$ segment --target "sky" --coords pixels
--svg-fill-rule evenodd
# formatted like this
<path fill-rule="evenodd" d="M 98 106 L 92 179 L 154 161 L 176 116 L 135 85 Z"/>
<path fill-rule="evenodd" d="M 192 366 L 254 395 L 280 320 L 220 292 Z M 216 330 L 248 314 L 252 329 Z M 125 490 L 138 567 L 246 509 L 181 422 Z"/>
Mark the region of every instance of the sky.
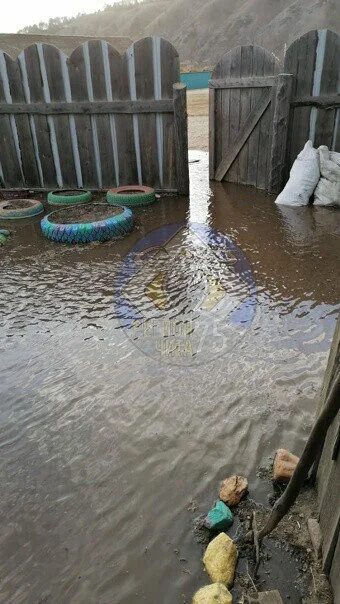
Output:
<path fill-rule="evenodd" d="M 44 0 L 16 0 L 6 3 L 2 10 L 0 29 L 0 33 L 14 33 L 26 26 L 35 24 L 41 21 L 46 22 L 50 17 L 74 16 L 78 13 L 90 13 L 102 9 L 105 4 L 113 4 L 115 0 L 59 0 L 55 3 Z"/>

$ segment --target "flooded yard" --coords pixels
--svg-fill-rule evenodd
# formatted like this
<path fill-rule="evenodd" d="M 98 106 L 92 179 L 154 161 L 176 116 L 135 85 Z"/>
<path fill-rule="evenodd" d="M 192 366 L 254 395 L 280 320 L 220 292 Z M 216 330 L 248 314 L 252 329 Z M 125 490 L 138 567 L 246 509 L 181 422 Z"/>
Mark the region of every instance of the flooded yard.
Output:
<path fill-rule="evenodd" d="M 312 424 L 340 299 L 338 259 L 340 236 L 339 213 L 327 208 L 277 208 L 271 196 L 251 188 L 208 182 L 207 153 L 191 153 L 191 199 L 167 197 L 136 212 L 136 229 L 124 239 L 81 247 L 66 247 L 43 239 L 38 218 L 11 224 L 12 240 L 0 249 L 1 269 L 0 471 L 1 475 L 0 535 L 0 601 L 9 604 L 66 603 L 78 604 L 189 603 L 195 589 L 207 582 L 201 563 L 201 551 L 193 532 L 193 515 L 205 511 L 213 503 L 218 482 L 232 472 L 248 476 L 251 496 L 266 504 L 266 495 L 255 472 L 280 445 L 299 454 Z"/>

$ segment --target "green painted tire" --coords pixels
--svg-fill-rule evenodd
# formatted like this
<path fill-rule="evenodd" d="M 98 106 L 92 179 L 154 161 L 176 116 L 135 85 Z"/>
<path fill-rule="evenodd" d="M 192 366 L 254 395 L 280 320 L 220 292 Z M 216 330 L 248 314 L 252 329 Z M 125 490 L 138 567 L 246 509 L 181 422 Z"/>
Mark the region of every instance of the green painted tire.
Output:
<path fill-rule="evenodd" d="M 137 186 L 123 186 L 114 189 L 110 189 L 107 193 L 107 200 L 109 204 L 119 205 L 132 207 L 148 205 L 155 202 L 156 198 L 155 191 L 151 187 Z"/>
<path fill-rule="evenodd" d="M 88 202 L 92 200 L 92 193 L 89 191 L 85 191 L 81 189 L 60 189 L 48 193 L 47 200 L 49 204 L 54 205 L 74 205 Z"/>
<path fill-rule="evenodd" d="M 30 218 L 36 216 L 44 211 L 44 206 L 40 201 L 31 199 L 15 199 L 11 200 L 5 200 L 0 203 L 0 219 L 11 220 L 17 219 Z"/>
<path fill-rule="evenodd" d="M 132 213 L 130 209 L 119 206 L 119 213 L 104 219 L 91 222 L 84 222 L 64 223 L 54 222 L 50 219 L 62 210 L 53 212 L 44 217 L 41 222 L 41 228 L 45 237 L 52 241 L 61 243 L 72 244 L 77 244 L 88 243 L 96 241 L 105 241 L 124 236 L 132 230 L 133 224 Z M 96 206 L 102 205 L 108 208 L 107 204 L 92 204 Z M 63 209 L 68 213 L 72 210 Z"/>

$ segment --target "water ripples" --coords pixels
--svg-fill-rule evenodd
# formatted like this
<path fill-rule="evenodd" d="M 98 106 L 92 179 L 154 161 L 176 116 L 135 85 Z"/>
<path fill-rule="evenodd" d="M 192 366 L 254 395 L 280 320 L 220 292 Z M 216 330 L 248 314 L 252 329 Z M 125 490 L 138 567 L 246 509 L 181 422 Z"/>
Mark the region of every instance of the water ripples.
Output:
<path fill-rule="evenodd" d="M 164 199 L 155 207 L 139 211 L 136 229 L 129 239 L 93 247 L 69 249 L 46 242 L 39 236 L 38 221 L 29 227 L 18 226 L 12 242 L 3 254 L 0 311 L 0 394 L 0 469 L 2 488 L 0 515 L 0 601 L 9 604 L 57 603 L 129 604 L 136 602 L 174 604 L 204 583 L 198 548 L 192 530 L 192 514 L 188 509 L 191 499 L 198 503 L 197 515 L 213 503 L 218 482 L 232 471 L 248 475 L 252 492 L 265 499 L 256 471 L 280 445 L 299 453 L 312 422 L 339 301 L 336 221 L 333 211 L 281 213 L 266 195 L 226 184 L 214 184 L 212 197 L 206 180 L 195 180 L 191 201 Z M 136 307 L 146 322 L 172 320 L 182 325 L 211 326 L 210 337 L 215 337 L 211 314 L 220 319 L 231 316 L 234 309 L 254 293 L 247 278 L 236 271 L 233 253 L 221 254 L 226 235 L 239 248 L 249 261 L 256 286 L 256 307 L 249 324 L 218 323 L 219 344 L 224 343 L 217 355 L 210 338 L 203 340 L 200 362 L 187 365 L 183 359 L 157 358 L 138 332 L 133 335 L 123 322 L 113 299 L 116 286 L 124 283 L 124 292 L 132 308 Z M 136 277 L 130 281 L 126 254 L 140 238 L 166 224 L 185 224 L 169 248 L 140 256 Z M 198 240 L 190 225 L 201 220 L 216 233 L 211 249 Z M 199 154 L 200 163 L 191 166 L 199 174 L 206 157 Z"/>

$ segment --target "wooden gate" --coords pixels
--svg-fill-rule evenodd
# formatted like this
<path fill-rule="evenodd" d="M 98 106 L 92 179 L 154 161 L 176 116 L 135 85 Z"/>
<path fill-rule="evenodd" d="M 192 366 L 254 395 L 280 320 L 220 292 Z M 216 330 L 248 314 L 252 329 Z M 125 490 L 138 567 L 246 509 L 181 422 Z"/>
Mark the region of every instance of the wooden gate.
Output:
<path fill-rule="evenodd" d="M 312 140 L 314 147 L 325 145 L 334 150 L 340 151 L 340 36 L 334 32 L 325 29 L 310 31 L 293 42 L 286 52 L 284 64 L 285 71 L 294 74 L 287 146 L 286 177 L 294 161 L 308 139 Z"/>
<path fill-rule="evenodd" d="M 280 122 L 282 126 L 282 112 L 287 114 L 287 91 L 282 95 L 282 82 L 286 83 L 286 76 L 280 76 L 281 80 L 277 77 L 278 65 L 274 56 L 260 46 L 237 46 L 225 54 L 215 68 L 209 86 L 209 102 L 210 175 L 211 179 L 232 181 L 237 183 L 253 185 L 261 189 L 272 188 L 271 181 L 273 177 L 270 172 L 272 157 L 277 157 L 277 149 L 272 149 L 275 100 L 280 87 Z M 280 151 L 280 167 L 276 171 L 282 168 L 282 151 Z M 278 138 L 286 135 L 284 128 Z M 282 139 L 280 143 L 282 150 Z"/>
<path fill-rule="evenodd" d="M 27 48 L 14 60 L 0 50 L 0 186 L 7 189 L 19 188 L 46 189 L 69 187 L 104 189 L 114 186 L 139 183 L 166 190 L 187 194 L 189 190 L 188 171 L 186 105 L 186 88 L 178 83 L 180 78 L 178 53 L 170 43 L 154 36 L 137 41 L 122 56 L 104 40 L 89 41 L 74 50 L 69 58 L 55 46 L 38 43 Z"/>

